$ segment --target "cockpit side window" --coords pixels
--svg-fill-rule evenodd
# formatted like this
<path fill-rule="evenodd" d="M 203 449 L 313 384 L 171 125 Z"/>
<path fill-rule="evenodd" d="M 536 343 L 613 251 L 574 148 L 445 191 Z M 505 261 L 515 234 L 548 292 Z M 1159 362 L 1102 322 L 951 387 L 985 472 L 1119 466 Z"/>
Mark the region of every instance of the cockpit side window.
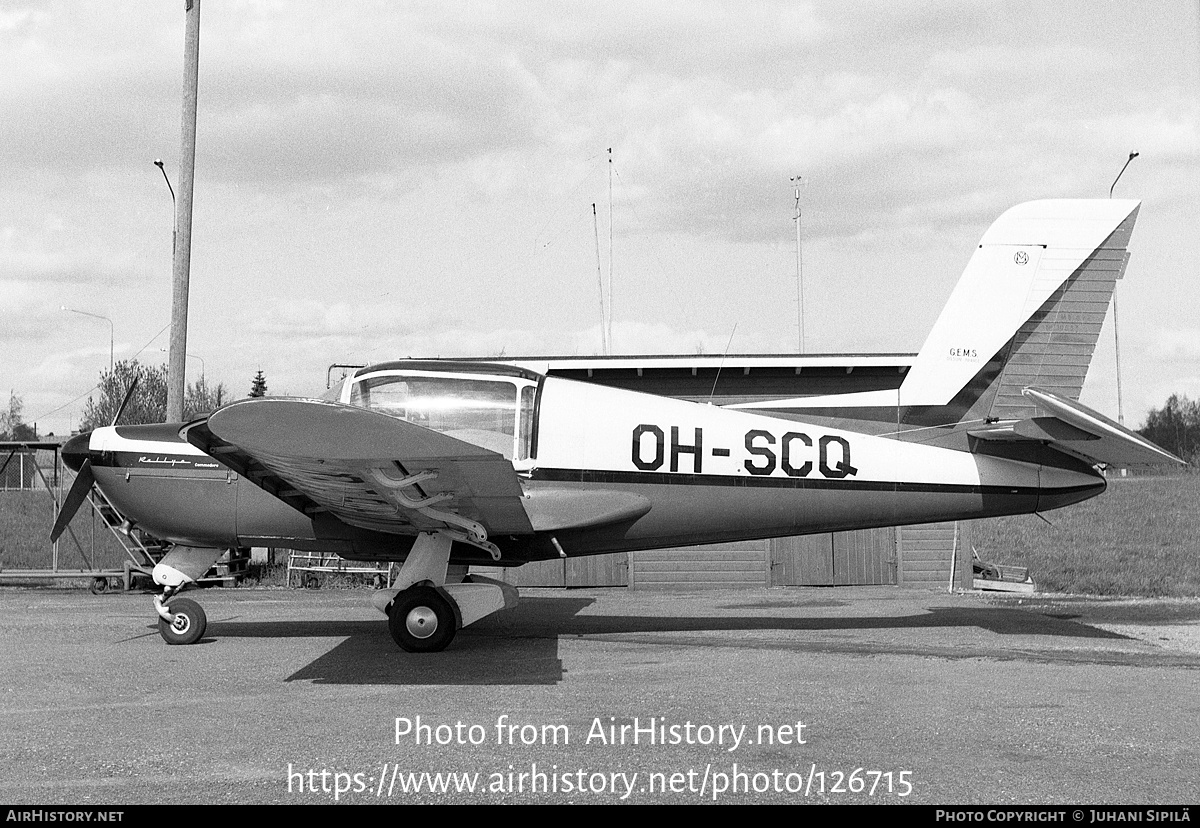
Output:
<path fill-rule="evenodd" d="M 535 421 L 537 385 L 526 385 L 520 389 L 520 414 L 519 425 L 520 431 L 517 458 L 521 460 L 529 460 L 532 454 L 534 427 Z"/>

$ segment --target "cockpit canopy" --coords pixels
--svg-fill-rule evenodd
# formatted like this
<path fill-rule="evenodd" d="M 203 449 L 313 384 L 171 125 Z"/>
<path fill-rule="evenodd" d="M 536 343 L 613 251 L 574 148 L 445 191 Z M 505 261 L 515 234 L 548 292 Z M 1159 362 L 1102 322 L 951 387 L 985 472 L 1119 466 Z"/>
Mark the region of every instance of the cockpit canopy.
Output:
<path fill-rule="evenodd" d="M 510 461 L 526 461 L 532 459 L 536 401 L 540 375 L 508 366 L 486 364 L 409 362 L 388 364 L 361 369 L 343 383 L 339 396 L 341 402 L 393 416 L 501 454 Z"/>

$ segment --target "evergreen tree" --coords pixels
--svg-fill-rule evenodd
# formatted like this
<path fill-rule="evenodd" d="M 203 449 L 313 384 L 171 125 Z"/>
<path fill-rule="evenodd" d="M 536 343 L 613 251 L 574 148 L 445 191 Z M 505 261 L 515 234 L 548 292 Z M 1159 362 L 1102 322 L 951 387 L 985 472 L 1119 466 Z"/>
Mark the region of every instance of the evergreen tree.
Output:
<path fill-rule="evenodd" d="M 263 371 L 259 369 L 252 381 L 252 386 L 248 396 L 252 398 L 257 397 L 263 397 L 268 393 L 267 384 Z"/>

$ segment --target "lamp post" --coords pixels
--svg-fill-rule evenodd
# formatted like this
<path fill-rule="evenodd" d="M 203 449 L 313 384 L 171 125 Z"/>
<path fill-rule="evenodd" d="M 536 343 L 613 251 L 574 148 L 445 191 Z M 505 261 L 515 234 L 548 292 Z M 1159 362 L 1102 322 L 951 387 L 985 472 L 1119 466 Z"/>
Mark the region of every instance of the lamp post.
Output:
<path fill-rule="evenodd" d="M 87 316 L 94 318 L 101 319 L 108 322 L 110 326 L 110 375 L 112 374 L 114 366 L 114 348 L 115 330 L 112 320 L 105 316 L 75 309 L 64 306 L 60 306 L 60 310 Z"/>
<path fill-rule="evenodd" d="M 175 251 L 177 230 L 177 210 L 175 194 L 169 178 L 166 173 L 162 159 L 157 159 L 153 162 L 160 170 L 169 189 L 171 195 L 173 206 L 173 219 L 172 248 L 173 256 Z"/>
<path fill-rule="evenodd" d="M 1115 360 L 1118 415 L 1118 423 L 1124 425 L 1122 395 L 1118 316 L 1117 295 L 1116 286 L 1114 286 L 1113 299 Z M 1117 183 L 1132 160 L 1139 156 L 1139 152 L 1130 152 L 1128 158 L 1110 187 L 1109 198 L 1111 199 Z"/>
<path fill-rule="evenodd" d="M 1110 187 L 1109 198 L 1111 199 L 1116 185 L 1131 161 L 1141 154 L 1137 152 L 1130 152 L 1130 153 L 1125 163 Z"/>
<path fill-rule="evenodd" d="M 202 357 L 190 353 L 186 353 L 185 356 L 189 358 L 193 358 L 199 360 L 202 366 L 202 378 L 206 375 L 206 366 L 205 361 Z M 168 349 L 160 348 L 159 351 L 163 353 L 169 353 Z"/>

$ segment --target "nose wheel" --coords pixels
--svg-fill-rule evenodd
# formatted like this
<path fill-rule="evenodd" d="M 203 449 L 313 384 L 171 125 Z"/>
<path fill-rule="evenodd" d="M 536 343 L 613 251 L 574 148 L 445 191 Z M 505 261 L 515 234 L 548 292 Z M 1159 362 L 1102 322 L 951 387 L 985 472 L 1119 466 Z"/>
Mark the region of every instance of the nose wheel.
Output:
<path fill-rule="evenodd" d="M 409 652 L 437 652 L 445 649 L 454 638 L 458 624 L 456 615 L 448 600 L 436 589 L 428 586 L 414 586 L 398 594 L 389 610 L 389 630 L 395 642 L 403 649 Z"/>
<path fill-rule="evenodd" d="M 161 616 L 158 621 L 159 633 L 167 644 L 176 645 L 193 644 L 203 636 L 207 621 L 205 613 L 198 603 L 186 598 L 175 598 L 166 603 L 166 608 L 173 618 L 169 621 Z"/>

